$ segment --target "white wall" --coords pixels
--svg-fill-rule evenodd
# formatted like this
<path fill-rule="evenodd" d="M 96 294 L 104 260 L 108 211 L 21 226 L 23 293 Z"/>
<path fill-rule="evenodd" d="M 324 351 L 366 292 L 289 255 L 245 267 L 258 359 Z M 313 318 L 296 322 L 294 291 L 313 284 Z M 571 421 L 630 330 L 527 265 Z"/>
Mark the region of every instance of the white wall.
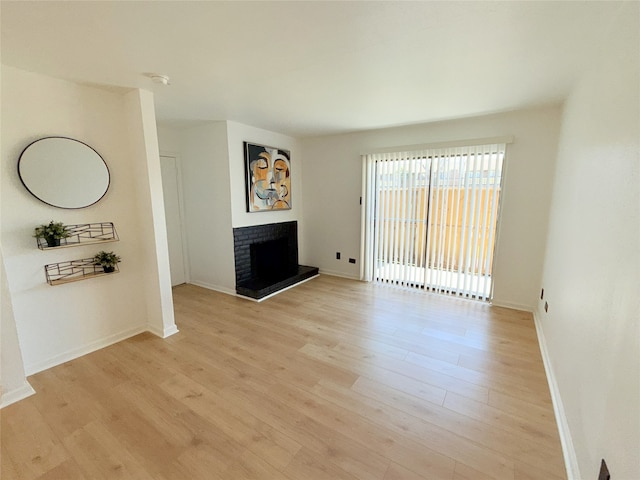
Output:
<path fill-rule="evenodd" d="M 6 271 L 18 336 L 27 374 L 31 374 L 147 329 L 157 320 L 150 313 L 149 292 L 146 288 L 149 246 L 155 243 L 154 232 L 146 230 L 140 219 L 146 215 L 153 215 L 144 204 L 145 193 L 137 192 L 141 188 L 151 191 L 148 161 L 154 152 L 145 151 L 153 141 L 146 130 L 149 118 L 149 99 L 143 100 L 143 94 L 129 100 L 123 95 L 2 66 L 2 91 L 1 202 L 2 216 L 1 235 Z M 110 169 L 111 185 L 105 197 L 95 205 L 79 210 L 58 209 L 47 205 L 32 197 L 19 181 L 17 163 L 21 150 L 33 140 L 50 135 L 66 136 L 86 142 L 102 155 Z M 102 246 L 90 245 L 54 250 L 39 251 L 33 236 L 34 227 L 51 219 L 69 224 L 113 221 L 121 241 Z M 90 257 L 103 247 L 122 256 L 119 274 L 53 287 L 45 283 L 44 264 Z M 136 162 L 143 162 L 141 170 L 147 172 L 146 179 L 137 178 L 134 173 Z M 157 279 L 157 286 L 166 279 Z"/>
<path fill-rule="evenodd" d="M 189 261 L 190 283 L 229 293 L 235 292 L 235 271 L 234 266 L 229 177 L 229 166 L 227 144 L 227 129 L 225 121 L 211 123 L 174 132 L 171 150 L 179 155 L 182 173 L 186 235 Z M 163 138 L 168 134 L 167 129 L 159 131 L 162 150 L 165 150 Z"/>
<path fill-rule="evenodd" d="M 563 118 L 542 284 L 550 310 L 545 314 L 541 301 L 536 316 L 542 330 L 553 375 L 570 432 L 564 431 L 565 438 L 571 437 L 577 463 L 570 461 L 573 479 L 597 479 L 601 457 L 606 459 L 613 479 L 640 479 L 640 264 L 640 151 L 639 44 L 638 32 L 639 4 L 633 3 L 621 9 L 618 21 L 609 28 L 609 42 L 603 44 L 603 57 L 574 89 L 566 103 Z"/>
<path fill-rule="evenodd" d="M 159 146 L 160 154 L 163 155 L 179 155 L 182 145 L 182 133 L 183 129 L 178 128 L 165 125 L 157 124 L 156 126 Z"/>
<path fill-rule="evenodd" d="M 318 266 L 325 272 L 353 278 L 359 278 L 361 167 L 360 154 L 371 149 L 512 135 L 515 141 L 508 146 L 501 216 L 494 269 L 495 275 L 494 303 L 531 310 L 535 307 L 539 288 L 554 165 L 561 112 L 559 106 L 486 116 L 380 130 L 305 139 L 300 142 L 305 164 L 305 174 L 303 182 L 304 210 L 306 228 L 303 242 L 309 264 Z M 357 259 L 357 264 L 348 264 L 348 257 Z M 334 259 L 337 251 L 341 252 L 341 260 Z"/>

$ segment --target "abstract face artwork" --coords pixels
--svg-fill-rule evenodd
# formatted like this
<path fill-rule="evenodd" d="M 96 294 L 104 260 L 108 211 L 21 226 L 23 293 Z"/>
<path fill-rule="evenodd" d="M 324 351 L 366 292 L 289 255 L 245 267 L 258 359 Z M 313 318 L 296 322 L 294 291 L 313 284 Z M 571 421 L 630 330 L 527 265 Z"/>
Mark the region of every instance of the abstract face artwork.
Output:
<path fill-rule="evenodd" d="M 244 142 L 245 154 L 245 163 L 247 187 L 247 212 L 283 210 L 291 209 L 291 187 L 290 164 L 290 151 Z"/>

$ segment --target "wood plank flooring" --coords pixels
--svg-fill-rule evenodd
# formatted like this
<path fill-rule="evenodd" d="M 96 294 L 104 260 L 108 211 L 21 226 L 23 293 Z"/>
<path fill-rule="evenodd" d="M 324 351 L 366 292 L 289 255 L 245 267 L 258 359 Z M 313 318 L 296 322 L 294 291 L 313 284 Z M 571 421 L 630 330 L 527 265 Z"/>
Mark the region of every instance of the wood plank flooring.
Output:
<path fill-rule="evenodd" d="M 2 410 L 1 479 L 112 479 L 197 480 L 262 479 L 314 480 L 359 479 L 365 480 L 566 479 L 554 415 L 531 314 L 480 303 L 325 276 L 320 277 L 259 304 L 189 285 L 174 288 L 174 302 L 179 333 L 165 340 L 146 333 L 28 378 L 38 394 Z"/>

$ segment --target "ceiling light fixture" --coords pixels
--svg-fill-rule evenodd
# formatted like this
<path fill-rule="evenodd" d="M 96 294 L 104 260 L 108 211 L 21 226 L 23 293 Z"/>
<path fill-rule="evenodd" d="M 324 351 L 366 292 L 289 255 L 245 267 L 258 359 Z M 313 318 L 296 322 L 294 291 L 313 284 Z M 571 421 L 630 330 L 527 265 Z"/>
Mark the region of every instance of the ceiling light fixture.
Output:
<path fill-rule="evenodd" d="M 159 74 L 155 73 L 148 74 L 149 77 L 154 83 L 159 84 L 166 85 L 170 85 L 170 80 L 168 76 L 166 75 Z"/>

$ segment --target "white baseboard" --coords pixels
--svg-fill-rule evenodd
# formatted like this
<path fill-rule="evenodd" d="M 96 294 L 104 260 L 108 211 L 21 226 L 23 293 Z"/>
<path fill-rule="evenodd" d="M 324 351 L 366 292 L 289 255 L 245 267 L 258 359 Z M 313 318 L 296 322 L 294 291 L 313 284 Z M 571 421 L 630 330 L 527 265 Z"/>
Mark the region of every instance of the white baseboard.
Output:
<path fill-rule="evenodd" d="M 495 306 L 500 307 L 508 308 L 527 312 L 534 313 L 534 309 L 529 305 L 520 304 L 506 301 L 497 300 L 493 299 L 490 303 Z"/>
<path fill-rule="evenodd" d="M 349 275 L 339 272 L 329 270 L 321 269 L 320 270 L 320 274 L 337 277 L 344 278 L 352 280 L 358 280 L 359 282 L 360 278 L 359 275 Z"/>
<path fill-rule="evenodd" d="M 209 284 L 205 282 L 195 281 L 190 281 L 189 284 L 195 285 L 204 288 L 222 293 L 229 295 L 236 296 L 236 291 L 227 287 Z"/>
<path fill-rule="evenodd" d="M 166 338 L 170 336 L 179 332 L 178 327 L 174 324 L 168 327 L 164 327 L 162 330 L 158 329 L 151 325 L 147 325 L 147 331 L 161 338 Z"/>
<path fill-rule="evenodd" d="M 580 473 L 577 458 L 559 389 L 550 359 L 541 323 L 539 309 L 535 309 L 533 313 L 536 330 L 542 357 L 550 391 L 563 452 L 566 471 L 568 480 L 582 480 Z"/>
<path fill-rule="evenodd" d="M 0 400 L 0 409 L 26 398 L 36 393 L 35 391 L 25 378 L 23 385 L 15 389 L 3 393 Z"/>
<path fill-rule="evenodd" d="M 45 360 L 36 363 L 31 365 L 25 365 L 26 376 L 32 375 L 74 359 L 95 351 L 106 347 L 136 335 L 147 331 L 147 325 L 141 325 L 116 333 L 82 346 L 54 356 Z"/>

